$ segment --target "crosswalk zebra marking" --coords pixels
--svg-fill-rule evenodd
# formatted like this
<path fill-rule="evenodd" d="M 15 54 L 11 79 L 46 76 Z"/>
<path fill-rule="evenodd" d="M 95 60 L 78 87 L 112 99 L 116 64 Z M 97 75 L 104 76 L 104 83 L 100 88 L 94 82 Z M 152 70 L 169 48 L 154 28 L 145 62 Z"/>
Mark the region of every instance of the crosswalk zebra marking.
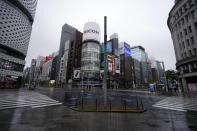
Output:
<path fill-rule="evenodd" d="M 17 103 L 19 102 L 13 103 L 15 102 L 11 103 L 3 103 L 0 107 L 4 106 L 17 105 L 30 105 L 37 104 L 39 103 L 33 102 L 25 102 Z M 38 104 L 44 104 L 42 103 L 46 104 L 50 104 L 53 103 L 54 104 L 58 102 L 41 102 Z"/>
<path fill-rule="evenodd" d="M 169 97 L 167 98 L 162 100 L 158 102 L 151 106 L 165 109 L 167 109 L 181 111 L 186 111 L 190 110 L 193 111 L 197 111 L 197 99 L 193 98 L 192 99 L 180 97 Z"/>
<path fill-rule="evenodd" d="M 60 102 L 50 98 L 47 96 L 36 92 L 24 91 L 19 92 L 7 92 L 4 94 L 0 94 L 0 110 L 5 109 L 15 108 L 24 107 L 29 107 L 34 108 L 50 106 L 59 105 L 63 105 Z M 8 94 L 10 93 L 10 95 Z"/>
<path fill-rule="evenodd" d="M 35 108 L 42 107 L 44 106 L 42 105 L 49 106 L 56 105 L 60 105 L 63 103 L 39 103 L 39 107 L 38 104 L 23 104 L 13 105 L 5 106 L 1 106 L 0 109 L 14 108 L 19 107 L 29 107 L 33 108 L 37 107 Z"/>
<path fill-rule="evenodd" d="M 182 107 L 182 109 L 179 109 L 175 108 L 177 109 L 168 107 L 162 106 L 156 106 L 152 105 L 155 107 L 166 109 L 168 109 L 173 110 L 186 112 L 186 109 L 185 111 Z"/>
<path fill-rule="evenodd" d="M 45 104 L 37 106 L 39 105 L 33 106 L 32 107 L 32 108 L 45 107 L 51 105 L 49 106 L 57 105 L 61 105 L 63 103 L 58 103 L 60 104 L 57 103 L 55 104 L 46 104 L 48 105 Z"/>
<path fill-rule="evenodd" d="M 159 106 L 161 105 L 152 105 L 155 107 L 167 108 L 174 109 L 186 110 L 190 110 L 197 111 L 197 108 L 190 107 L 178 106 L 170 106 L 166 105 L 168 106 L 164 105 Z"/>

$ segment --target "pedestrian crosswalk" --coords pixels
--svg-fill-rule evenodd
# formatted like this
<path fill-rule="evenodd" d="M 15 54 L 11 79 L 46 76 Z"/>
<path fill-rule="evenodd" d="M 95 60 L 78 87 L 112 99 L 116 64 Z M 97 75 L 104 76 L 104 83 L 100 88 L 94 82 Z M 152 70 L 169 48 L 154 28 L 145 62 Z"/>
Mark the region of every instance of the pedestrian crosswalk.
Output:
<path fill-rule="evenodd" d="M 18 91 L 1 91 L 0 94 L 0 110 L 7 109 L 23 107 L 27 107 L 34 108 L 50 106 L 59 105 L 63 104 L 61 103 L 60 102 L 50 98 L 47 96 L 34 91 L 22 90 Z"/>
<path fill-rule="evenodd" d="M 176 97 L 170 97 L 166 98 L 154 104 L 153 107 L 156 107 L 166 109 L 180 111 L 185 111 L 183 112 L 190 111 L 197 111 L 197 98 L 192 98 Z"/>

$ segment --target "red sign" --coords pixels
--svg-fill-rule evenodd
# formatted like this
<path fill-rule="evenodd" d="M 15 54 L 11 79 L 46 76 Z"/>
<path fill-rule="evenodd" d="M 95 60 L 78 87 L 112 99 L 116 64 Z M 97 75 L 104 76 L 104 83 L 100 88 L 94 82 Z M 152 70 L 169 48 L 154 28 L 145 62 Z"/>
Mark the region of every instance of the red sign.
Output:
<path fill-rule="evenodd" d="M 189 83 L 188 86 L 189 91 L 192 92 L 197 92 L 197 83 Z"/>
<path fill-rule="evenodd" d="M 87 29 L 89 30 L 85 30 L 84 33 L 94 33 L 98 34 L 100 33 L 96 30 L 92 29 Z"/>
<path fill-rule="evenodd" d="M 112 73 L 114 76 L 115 72 L 115 57 L 116 56 L 112 55 Z"/>
<path fill-rule="evenodd" d="M 52 59 L 50 56 L 46 56 L 45 58 L 45 62 L 47 62 Z"/>

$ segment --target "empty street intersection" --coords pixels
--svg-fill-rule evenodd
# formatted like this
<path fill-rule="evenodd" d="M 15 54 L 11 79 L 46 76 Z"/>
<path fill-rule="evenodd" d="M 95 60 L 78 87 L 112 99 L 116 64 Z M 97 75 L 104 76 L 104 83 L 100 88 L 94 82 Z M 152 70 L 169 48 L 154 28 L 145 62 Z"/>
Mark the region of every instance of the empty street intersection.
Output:
<path fill-rule="evenodd" d="M 1 90 L 0 95 L 0 126 L 2 131 L 8 131 L 6 130 L 17 131 L 33 131 L 37 130 L 41 131 L 52 130 L 66 130 L 95 131 L 99 131 L 103 130 L 114 131 L 122 131 L 134 130 L 141 131 L 146 128 L 149 131 L 153 131 L 157 130 L 162 131 L 196 131 L 197 129 L 196 123 L 197 123 L 197 97 L 190 97 L 176 96 L 168 97 L 154 94 L 146 91 L 120 90 L 109 90 L 108 93 L 110 95 L 116 95 L 117 100 L 115 99 L 114 101 L 120 101 L 117 99 L 127 98 L 131 98 L 131 104 L 136 105 L 134 98 L 142 99 L 144 107 L 148 110 L 144 113 L 139 114 L 131 113 L 109 113 L 87 112 L 77 112 L 72 110 L 68 108 L 67 99 L 77 97 L 81 93 L 81 89 L 49 88 L 39 88 L 35 90 L 21 89 L 7 89 Z M 84 92 L 91 96 L 97 96 L 102 95 L 102 90 L 90 90 Z M 94 100 L 94 97 L 90 98 Z"/>

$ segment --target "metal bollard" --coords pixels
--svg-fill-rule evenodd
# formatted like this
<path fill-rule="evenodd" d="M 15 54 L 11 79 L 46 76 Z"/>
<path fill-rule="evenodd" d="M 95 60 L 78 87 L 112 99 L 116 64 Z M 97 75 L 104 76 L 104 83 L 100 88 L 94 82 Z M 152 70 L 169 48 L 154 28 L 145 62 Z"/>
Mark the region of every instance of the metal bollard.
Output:
<path fill-rule="evenodd" d="M 83 96 L 82 99 L 82 110 L 83 108 L 83 104 L 84 106 L 83 100 Z"/>
<path fill-rule="evenodd" d="M 97 103 L 98 105 L 97 101 L 97 97 L 96 100 L 96 112 L 97 110 Z"/>
<path fill-rule="evenodd" d="M 139 109 L 139 106 L 138 99 L 136 99 L 137 103 L 137 109 Z"/>
<path fill-rule="evenodd" d="M 141 106 L 143 110 L 143 103 L 141 98 Z"/>
<path fill-rule="evenodd" d="M 124 100 L 125 110 L 126 112 L 126 100 Z"/>
<path fill-rule="evenodd" d="M 111 110 L 111 99 L 110 101 L 110 112 Z"/>

